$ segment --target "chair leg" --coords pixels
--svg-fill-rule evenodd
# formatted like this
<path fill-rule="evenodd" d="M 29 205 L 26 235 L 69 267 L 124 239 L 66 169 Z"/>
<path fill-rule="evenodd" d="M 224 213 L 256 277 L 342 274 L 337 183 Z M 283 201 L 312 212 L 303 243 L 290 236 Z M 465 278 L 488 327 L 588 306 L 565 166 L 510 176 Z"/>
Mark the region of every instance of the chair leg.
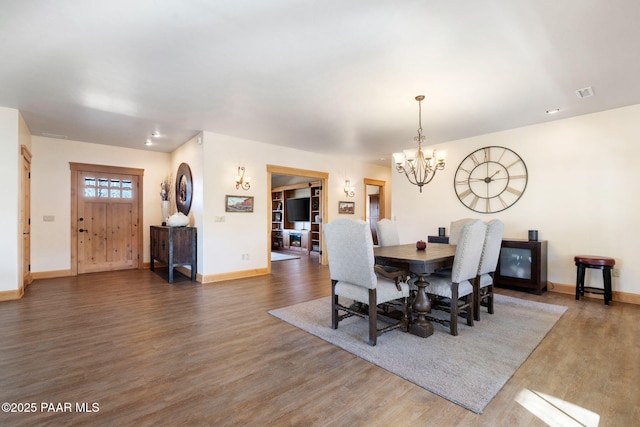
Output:
<path fill-rule="evenodd" d="M 376 304 L 377 300 L 376 289 L 369 289 L 369 310 L 368 314 L 369 322 L 369 340 L 368 344 L 371 346 L 375 346 L 377 343 L 377 337 L 378 333 L 377 328 L 377 306 Z"/>
<path fill-rule="evenodd" d="M 476 276 L 472 283 L 473 287 L 474 312 L 474 319 L 477 321 L 481 320 L 480 319 L 480 305 L 481 301 L 480 294 L 480 276 Z"/>
<path fill-rule="evenodd" d="M 467 308 L 467 325 L 469 326 L 473 326 L 474 324 L 474 319 L 475 313 L 474 309 L 475 303 L 473 292 L 465 297 L 465 300 L 468 307 Z"/>
<path fill-rule="evenodd" d="M 489 314 L 494 314 L 494 301 L 493 284 L 487 286 L 487 290 L 488 294 L 486 298 L 487 298 L 487 309 Z"/>
<path fill-rule="evenodd" d="M 337 329 L 338 327 L 338 297 L 335 293 L 335 286 L 337 282 L 338 281 L 332 280 L 332 329 Z"/>
<path fill-rule="evenodd" d="M 457 336 L 458 334 L 457 326 L 458 322 L 457 318 L 458 318 L 458 283 L 452 283 L 451 291 L 450 306 L 450 331 L 451 335 Z"/>

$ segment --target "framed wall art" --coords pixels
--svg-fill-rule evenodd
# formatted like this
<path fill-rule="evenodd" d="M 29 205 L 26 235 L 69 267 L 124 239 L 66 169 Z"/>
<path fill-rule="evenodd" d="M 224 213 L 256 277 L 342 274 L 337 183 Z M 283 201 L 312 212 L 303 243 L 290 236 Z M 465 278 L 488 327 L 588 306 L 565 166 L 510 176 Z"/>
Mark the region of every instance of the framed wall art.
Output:
<path fill-rule="evenodd" d="M 242 196 L 226 195 L 225 200 L 225 212 L 253 212 L 254 204 L 254 196 Z"/>
<path fill-rule="evenodd" d="M 354 214 L 355 210 L 355 202 L 344 201 L 340 201 L 338 207 L 338 213 L 341 214 Z"/>

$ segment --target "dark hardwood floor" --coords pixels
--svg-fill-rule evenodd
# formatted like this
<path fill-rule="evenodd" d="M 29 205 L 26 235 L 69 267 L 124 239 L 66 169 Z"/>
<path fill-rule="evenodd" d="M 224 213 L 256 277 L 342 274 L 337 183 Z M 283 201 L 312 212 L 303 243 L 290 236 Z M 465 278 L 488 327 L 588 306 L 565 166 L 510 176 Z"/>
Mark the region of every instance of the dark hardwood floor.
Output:
<path fill-rule="evenodd" d="M 640 307 L 616 302 L 606 308 L 600 300 L 575 301 L 573 297 L 550 292 L 540 296 L 505 289 L 497 292 L 523 298 L 569 306 L 569 310 L 481 415 L 477 415 L 269 315 L 267 311 L 331 294 L 327 267 L 317 265 L 317 258 L 274 262 L 271 276 L 203 285 L 194 283 L 179 275 L 171 286 L 158 273 L 147 270 L 113 272 L 34 281 L 21 300 L 0 303 L 0 402 L 37 405 L 33 413 L 0 413 L 1 426 L 78 425 L 107 426 L 247 425 L 426 426 L 537 426 L 546 425 L 513 399 L 523 390 L 550 395 L 599 414 L 599 426 L 635 426 L 640 418 Z M 95 411 L 77 413 L 76 402 Z M 72 412 L 64 412 L 66 402 L 71 403 Z"/>

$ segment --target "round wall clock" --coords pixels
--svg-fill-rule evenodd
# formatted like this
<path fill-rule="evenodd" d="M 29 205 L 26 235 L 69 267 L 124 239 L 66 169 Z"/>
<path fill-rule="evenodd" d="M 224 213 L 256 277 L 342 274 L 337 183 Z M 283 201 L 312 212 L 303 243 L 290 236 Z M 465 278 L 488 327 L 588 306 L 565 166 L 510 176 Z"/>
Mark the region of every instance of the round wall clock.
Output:
<path fill-rule="evenodd" d="M 526 166 L 522 158 L 513 151 L 507 148 L 498 146 L 489 146 L 477 150 L 468 155 L 459 165 L 454 178 L 454 186 L 457 197 L 468 208 L 479 213 L 493 213 L 503 211 L 517 202 L 524 192 L 528 181 L 528 175 Z"/>
<path fill-rule="evenodd" d="M 185 163 L 181 163 L 178 169 L 176 180 L 175 196 L 177 210 L 185 215 L 188 215 L 191 206 L 193 189 L 192 188 L 192 175 L 189 166 Z"/>

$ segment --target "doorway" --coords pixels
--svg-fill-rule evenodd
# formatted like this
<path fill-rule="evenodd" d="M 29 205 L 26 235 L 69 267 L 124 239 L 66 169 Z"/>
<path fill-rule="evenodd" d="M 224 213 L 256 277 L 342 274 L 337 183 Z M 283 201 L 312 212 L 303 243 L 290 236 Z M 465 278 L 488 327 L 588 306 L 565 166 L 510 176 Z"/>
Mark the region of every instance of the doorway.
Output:
<path fill-rule="evenodd" d="M 314 192 L 310 198 L 315 205 L 314 199 L 318 201 L 317 212 L 315 211 L 316 207 L 312 207 L 312 211 L 313 217 L 311 221 L 311 230 L 309 230 L 309 237 L 310 241 L 303 246 L 309 245 L 314 246 L 314 239 L 318 238 L 319 263 L 323 265 L 327 263 L 325 246 L 324 241 L 321 237 L 322 233 L 322 225 L 326 219 L 327 205 L 327 186 L 329 174 L 325 172 L 314 171 L 271 165 L 267 165 L 267 199 L 269 203 L 267 211 L 268 215 L 268 232 L 267 240 L 268 248 L 267 253 L 270 254 L 273 246 L 272 241 L 274 219 L 273 216 L 278 214 L 273 212 L 272 183 L 274 176 L 298 177 L 304 181 L 309 182 L 315 182 L 318 187 L 314 187 Z M 271 259 L 268 255 L 268 273 L 271 273 Z M 282 222 L 286 221 L 286 217 L 282 217 Z M 284 235 L 286 231 L 282 230 Z M 301 238 L 305 238 L 306 234 Z"/>
<path fill-rule="evenodd" d="M 140 256 L 142 245 L 142 231 L 140 226 L 142 214 L 142 187 L 143 170 L 128 168 L 70 163 L 72 172 L 71 189 L 72 206 L 71 211 L 71 265 L 72 275 L 96 272 L 140 268 Z"/>
<path fill-rule="evenodd" d="M 365 194 L 365 219 L 369 224 L 371 231 L 374 245 L 378 244 L 376 223 L 381 219 L 385 218 L 385 209 L 386 205 L 385 194 L 385 188 L 386 182 L 384 181 L 365 178 L 364 180 Z"/>

